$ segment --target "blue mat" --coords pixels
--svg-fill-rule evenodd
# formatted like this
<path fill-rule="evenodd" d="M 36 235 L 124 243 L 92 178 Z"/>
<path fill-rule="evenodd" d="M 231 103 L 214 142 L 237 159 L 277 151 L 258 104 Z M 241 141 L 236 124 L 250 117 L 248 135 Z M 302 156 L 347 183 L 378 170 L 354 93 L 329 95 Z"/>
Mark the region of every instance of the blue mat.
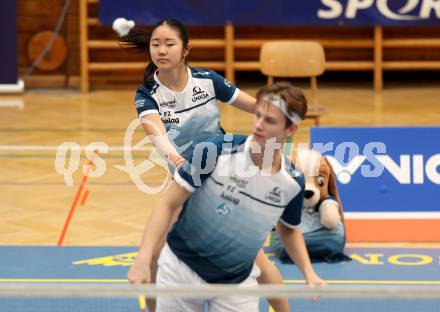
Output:
<path fill-rule="evenodd" d="M 136 254 L 136 247 L 43 247 L 3 246 L 0 250 L 0 283 L 7 283 L 79 284 L 102 283 L 127 284 L 125 276 Z M 354 248 L 345 250 L 354 260 L 349 262 L 336 264 L 319 263 L 314 265 L 316 272 L 331 285 L 392 285 L 433 285 L 440 288 L 440 249 L 362 248 Z M 120 298 L 102 299 L 86 299 L 12 298 L 0 298 L 0 311 L 24 311 L 28 312 L 57 311 L 63 312 L 70 311 L 140 311 L 136 300 Z M 309 300 L 297 300 L 290 302 L 294 311 L 357 311 L 402 311 L 406 312 L 415 311 L 440 312 L 440 298 L 438 300 L 340 300 L 319 299 L 316 303 Z M 303 284 L 303 277 L 295 265 L 282 264 L 272 257 L 287 283 Z M 269 311 L 266 300 L 261 300 L 260 311 Z"/>

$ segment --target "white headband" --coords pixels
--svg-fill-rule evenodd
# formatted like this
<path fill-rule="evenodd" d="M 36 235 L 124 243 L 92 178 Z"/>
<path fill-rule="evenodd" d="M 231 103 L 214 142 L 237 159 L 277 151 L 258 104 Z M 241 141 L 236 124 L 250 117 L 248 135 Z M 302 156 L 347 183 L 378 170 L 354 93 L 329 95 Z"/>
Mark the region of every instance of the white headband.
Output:
<path fill-rule="evenodd" d="M 287 109 L 287 105 L 285 101 L 281 98 L 281 96 L 273 94 L 263 96 L 262 100 L 270 103 L 274 106 L 281 110 L 288 119 L 293 123 L 297 125 L 301 122 L 301 117 L 296 113 L 295 112 L 289 113 Z"/>

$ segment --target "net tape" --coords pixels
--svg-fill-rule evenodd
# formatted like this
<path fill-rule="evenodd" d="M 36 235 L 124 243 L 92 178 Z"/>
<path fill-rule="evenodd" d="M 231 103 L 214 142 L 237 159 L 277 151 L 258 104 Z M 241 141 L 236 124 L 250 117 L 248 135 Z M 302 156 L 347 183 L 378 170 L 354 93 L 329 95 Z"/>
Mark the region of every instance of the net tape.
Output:
<path fill-rule="evenodd" d="M 254 287 L 245 287 L 237 285 L 208 285 L 204 286 L 184 285 L 173 287 L 164 287 L 152 285 L 79 285 L 11 284 L 0 284 L 0 297 L 58 297 L 81 298 L 101 298 L 112 297 L 135 298 L 142 295 L 148 298 L 154 298 L 158 296 L 202 298 L 225 296 L 249 296 L 278 298 L 283 297 L 302 299 L 314 297 L 333 299 L 356 298 L 387 299 L 440 299 L 440 286 L 358 286 L 344 286 L 334 285 L 327 287 L 310 288 L 303 285 L 262 285 Z"/>

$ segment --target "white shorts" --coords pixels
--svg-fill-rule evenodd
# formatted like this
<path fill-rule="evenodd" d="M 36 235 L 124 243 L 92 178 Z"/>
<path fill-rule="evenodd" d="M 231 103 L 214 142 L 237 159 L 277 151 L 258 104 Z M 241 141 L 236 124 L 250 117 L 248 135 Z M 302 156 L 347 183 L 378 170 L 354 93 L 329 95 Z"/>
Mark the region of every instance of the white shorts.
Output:
<path fill-rule="evenodd" d="M 222 312 L 226 311 L 243 312 L 253 312 L 258 311 L 259 301 L 258 297 L 245 296 L 235 297 L 218 297 L 206 299 L 207 298 L 182 298 L 160 297 L 157 298 L 157 312 L 183 311 L 188 312 L 204 312 L 205 304 L 208 308 L 209 312 Z M 200 276 L 181 261 L 177 257 L 166 244 L 162 250 L 158 262 L 159 268 L 158 270 L 156 284 L 161 287 L 174 286 L 181 284 L 191 284 L 196 286 L 209 284 L 200 277 Z M 261 273 L 260 269 L 255 264 L 249 277 L 239 285 L 246 286 L 258 286 L 257 279 Z"/>

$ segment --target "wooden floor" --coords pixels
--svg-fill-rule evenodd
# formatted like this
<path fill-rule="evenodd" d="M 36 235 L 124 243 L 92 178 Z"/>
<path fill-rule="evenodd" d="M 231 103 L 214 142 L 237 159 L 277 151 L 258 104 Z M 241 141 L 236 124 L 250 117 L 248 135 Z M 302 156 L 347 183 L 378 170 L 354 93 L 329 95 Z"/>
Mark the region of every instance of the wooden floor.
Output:
<path fill-rule="evenodd" d="M 0 96 L 0 245 L 56 245 L 82 179 L 82 166 L 88 163 L 83 150 L 80 159 L 80 166 L 73 175 L 74 186 L 66 186 L 64 177 L 55 170 L 56 148 L 64 142 L 75 142 L 84 147 L 93 142 L 104 142 L 111 148 L 108 153 L 100 153 L 107 169 L 101 177 L 88 177 L 82 193 L 89 192 L 84 204 L 79 203 L 84 199 L 81 195 L 62 245 L 138 245 L 145 224 L 160 194 L 148 195 L 138 190 L 128 174 L 114 166 L 125 164 L 123 147 L 125 132 L 129 123 L 136 118 L 133 102 L 133 91 L 94 91 L 86 95 L 67 90 L 49 91 L 27 91 L 23 96 Z M 320 85 L 320 100 L 329 110 L 322 120 L 322 126 L 417 126 L 440 125 L 440 86 L 433 84 L 414 84 L 410 85 L 393 86 L 376 95 L 370 86 L 348 85 Z M 222 104 L 222 124 L 226 130 L 234 133 L 249 134 L 251 127 L 251 116 Z M 144 183 L 156 187 L 166 176 L 165 170 L 156 167 L 141 176 Z M 296 143 L 308 141 L 310 123 L 304 122 L 295 139 Z M 134 165 L 141 164 L 148 155 L 145 151 L 132 152 Z M 142 130 L 138 128 L 133 138 L 132 144 L 139 142 L 144 136 Z M 241 85 L 243 89 L 254 95 L 257 89 L 256 85 Z M 74 163 L 69 155 L 65 164 L 65 169 Z"/>

